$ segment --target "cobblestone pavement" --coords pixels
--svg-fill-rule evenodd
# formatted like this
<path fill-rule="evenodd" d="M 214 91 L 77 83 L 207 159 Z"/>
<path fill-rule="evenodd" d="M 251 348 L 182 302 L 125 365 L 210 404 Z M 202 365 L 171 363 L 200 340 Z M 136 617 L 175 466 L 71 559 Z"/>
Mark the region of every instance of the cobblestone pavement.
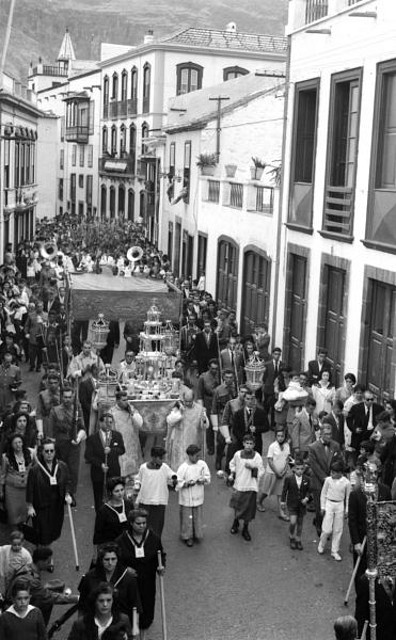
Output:
<path fill-rule="evenodd" d="M 316 553 L 317 540 L 311 513 L 307 514 L 303 536 L 304 551 L 292 551 L 288 545 L 287 524 L 277 518 L 275 498 L 269 498 L 266 513 L 258 513 L 251 527 L 253 542 L 247 543 L 239 536 L 232 536 L 229 532 L 232 520 L 232 512 L 228 505 L 231 490 L 213 473 L 211 486 L 205 490 L 205 536 L 203 541 L 189 549 L 179 540 L 177 494 L 172 494 L 167 512 L 163 541 L 167 556 L 167 570 L 164 576 L 169 640 L 286 640 L 326 640 L 333 637 L 332 624 L 335 618 L 347 612 L 343 602 L 352 566 L 351 557 L 348 551 L 349 536 L 344 530 L 342 550 L 343 562 L 337 564 L 328 553 L 322 557 Z M 70 531 L 67 513 L 61 539 L 54 544 L 55 572 L 50 578 L 61 578 L 75 591 L 82 574 L 88 569 L 92 555 L 92 540 L 94 513 L 88 466 L 82 461 L 76 508 L 73 512 L 80 559 L 80 572 L 75 570 Z M 29 374 L 23 365 L 24 386 L 33 400 L 37 391 L 38 381 L 35 374 Z M 155 621 L 148 635 L 148 640 L 162 639 L 160 605 L 158 600 Z M 55 637 L 61 640 L 66 637 L 71 623 L 67 623 Z M 54 610 L 52 620 L 65 612 L 65 607 L 58 606 Z M 0 532 L 1 544 L 6 533 L 4 526 Z M 353 596 L 349 608 L 353 614 Z M 212 460 L 208 461 L 213 471 Z"/>

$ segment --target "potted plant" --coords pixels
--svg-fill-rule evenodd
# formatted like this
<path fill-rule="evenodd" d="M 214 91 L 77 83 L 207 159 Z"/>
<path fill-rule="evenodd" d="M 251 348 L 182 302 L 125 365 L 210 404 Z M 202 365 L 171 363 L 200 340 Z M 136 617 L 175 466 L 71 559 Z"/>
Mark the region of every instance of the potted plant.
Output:
<path fill-rule="evenodd" d="M 226 176 L 229 178 L 234 178 L 236 173 L 237 167 L 237 165 L 235 164 L 226 164 L 225 166 Z"/>
<path fill-rule="evenodd" d="M 266 167 L 266 163 L 259 158 L 257 157 L 252 157 L 253 164 L 254 165 L 250 167 L 251 175 L 251 179 L 254 180 L 260 180 Z"/>
<path fill-rule="evenodd" d="M 216 153 L 202 153 L 198 155 L 196 164 L 201 170 L 201 174 L 208 176 L 213 176 L 215 172 L 216 167 L 218 163 L 218 158 Z"/>

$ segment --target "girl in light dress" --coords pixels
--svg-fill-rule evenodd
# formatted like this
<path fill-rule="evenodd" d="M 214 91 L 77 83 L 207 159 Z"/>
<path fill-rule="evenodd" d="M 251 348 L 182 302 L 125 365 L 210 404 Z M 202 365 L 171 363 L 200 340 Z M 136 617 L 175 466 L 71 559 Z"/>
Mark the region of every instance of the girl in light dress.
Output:
<path fill-rule="evenodd" d="M 259 491 L 257 501 L 257 507 L 259 511 L 266 511 L 263 503 L 266 497 L 272 495 L 277 495 L 279 518 L 289 522 L 289 518 L 283 509 L 281 503 L 281 498 L 285 476 L 289 470 L 290 447 L 286 439 L 286 434 L 285 429 L 278 429 L 275 433 L 275 440 L 269 445 L 267 456 L 267 465 L 266 470 L 259 484 Z"/>

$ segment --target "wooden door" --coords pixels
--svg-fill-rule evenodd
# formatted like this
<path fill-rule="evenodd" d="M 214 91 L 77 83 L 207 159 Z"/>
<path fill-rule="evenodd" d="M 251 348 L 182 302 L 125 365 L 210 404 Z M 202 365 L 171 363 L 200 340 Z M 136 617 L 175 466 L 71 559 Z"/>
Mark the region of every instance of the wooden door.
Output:
<path fill-rule="evenodd" d="M 288 293 L 288 306 L 286 310 L 286 321 L 285 326 L 286 330 L 285 345 L 285 358 L 287 363 L 291 366 L 293 370 L 300 371 L 303 366 L 303 356 L 305 333 L 306 300 L 307 286 L 307 258 L 293 254 L 289 254 Z"/>
<path fill-rule="evenodd" d="M 368 306 L 368 321 L 367 344 L 366 384 L 379 400 L 386 398 L 393 398 L 395 387 L 395 362 L 393 346 L 396 326 L 395 316 L 396 308 L 396 287 L 372 280 L 370 284 L 371 294 L 371 302 Z"/>
<path fill-rule="evenodd" d="M 242 309 L 241 320 L 241 330 L 243 335 L 251 334 L 257 324 L 268 323 L 269 309 L 270 285 L 271 261 L 253 251 L 248 251 L 244 257 L 244 276 L 243 280 L 244 284 Z"/>
<path fill-rule="evenodd" d="M 344 270 L 331 267 L 326 265 L 324 282 L 325 308 L 323 339 L 318 346 L 325 347 L 328 351 L 328 359 L 332 362 L 333 368 L 332 382 L 337 388 L 341 383 L 342 372 L 343 366 L 345 334 L 345 317 L 344 312 L 345 282 L 346 274 Z"/>

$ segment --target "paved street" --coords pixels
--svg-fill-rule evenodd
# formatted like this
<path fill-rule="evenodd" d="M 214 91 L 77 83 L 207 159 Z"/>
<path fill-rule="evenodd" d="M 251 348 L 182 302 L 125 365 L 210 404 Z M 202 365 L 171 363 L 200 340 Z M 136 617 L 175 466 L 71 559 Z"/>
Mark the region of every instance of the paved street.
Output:
<path fill-rule="evenodd" d="M 315 530 L 312 524 L 312 514 L 307 515 L 303 538 L 304 551 L 292 551 L 288 546 L 287 524 L 277 518 L 275 499 L 269 499 L 266 513 L 259 513 L 251 529 L 253 541 L 247 544 L 240 536 L 231 536 L 229 530 L 232 520 L 232 512 L 228 506 L 230 491 L 214 474 L 211 486 L 206 489 L 205 508 L 205 540 L 190 550 L 178 539 L 178 516 L 177 495 L 172 493 L 167 515 L 163 541 L 167 554 L 167 571 L 165 577 L 168 630 L 169 640 L 221 640 L 225 637 L 229 640 L 290 640 L 325 640 L 333 637 L 332 623 L 336 617 L 346 612 L 343 602 L 351 567 L 351 559 L 348 553 L 348 535 L 344 534 L 342 550 L 346 560 L 338 564 L 328 555 L 321 557 L 317 555 Z M 68 517 L 66 516 L 62 537 L 54 546 L 56 570 L 52 577 L 60 577 L 74 590 L 91 561 L 94 512 L 88 465 L 82 462 L 77 508 L 73 510 L 80 557 L 80 572 L 75 571 Z M 161 615 L 158 601 L 156 620 L 149 634 L 149 640 L 161 640 Z M 27 373 L 23 367 L 25 384 L 33 398 L 38 384 L 35 375 Z M 67 637 L 68 623 L 56 637 L 62 640 Z M 66 608 L 58 606 L 54 611 L 53 618 L 62 614 Z"/>

